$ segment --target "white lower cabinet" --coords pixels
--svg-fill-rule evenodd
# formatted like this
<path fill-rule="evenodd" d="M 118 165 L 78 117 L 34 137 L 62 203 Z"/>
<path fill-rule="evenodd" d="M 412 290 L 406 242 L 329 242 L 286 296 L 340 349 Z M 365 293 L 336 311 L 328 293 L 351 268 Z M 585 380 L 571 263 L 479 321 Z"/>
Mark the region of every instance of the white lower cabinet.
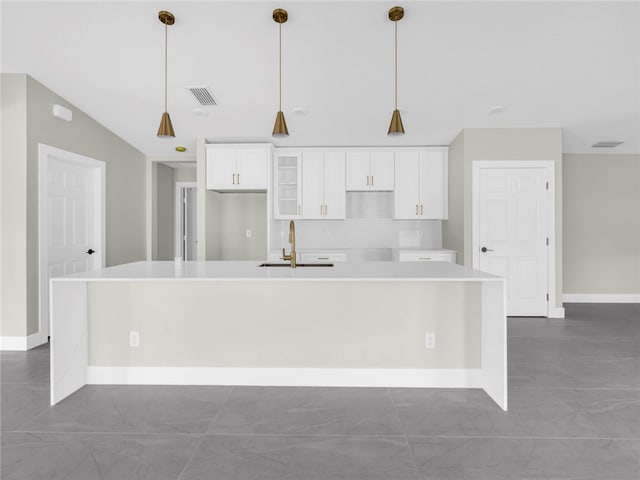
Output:
<path fill-rule="evenodd" d="M 347 262 L 347 252 L 309 252 L 307 253 L 301 253 L 300 260 L 302 263 L 307 262 Z"/>
<path fill-rule="evenodd" d="M 421 262 L 426 261 L 443 261 L 452 263 L 456 263 L 456 251 L 430 250 L 423 250 L 421 251 L 400 251 L 398 255 L 401 262 L 413 262 L 417 261 Z"/>

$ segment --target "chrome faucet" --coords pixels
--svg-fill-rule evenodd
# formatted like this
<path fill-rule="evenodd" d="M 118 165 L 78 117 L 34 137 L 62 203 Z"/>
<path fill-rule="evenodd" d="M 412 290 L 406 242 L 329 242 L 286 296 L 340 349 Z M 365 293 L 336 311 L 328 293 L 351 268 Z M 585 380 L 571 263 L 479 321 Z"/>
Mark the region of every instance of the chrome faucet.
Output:
<path fill-rule="evenodd" d="M 293 220 L 291 220 L 289 226 L 289 242 L 291 245 L 290 255 L 285 255 L 285 250 L 283 247 L 283 257 L 282 255 L 283 260 L 289 260 L 290 262 L 291 268 L 296 268 L 296 261 L 295 238 L 295 224 Z"/>

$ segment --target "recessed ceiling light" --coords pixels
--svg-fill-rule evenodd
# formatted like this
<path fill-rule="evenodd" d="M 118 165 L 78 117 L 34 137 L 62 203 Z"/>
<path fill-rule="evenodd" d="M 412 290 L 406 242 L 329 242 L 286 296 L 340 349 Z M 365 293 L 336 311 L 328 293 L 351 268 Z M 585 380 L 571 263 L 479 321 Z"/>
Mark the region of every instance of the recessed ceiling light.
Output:
<path fill-rule="evenodd" d="M 294 114 L 304 116 L 308 114 L 308 112 L 305 108 L 301 107 L 295 107 L 290 111 Z"/>
<path fill-rule="evenodd" d="M 185 152 L 187 150 L 186 147 L 182 146 L 176 146 L 175 149 L 176 151 L 181 152 Z"/>
<path fill-rule="evenodd" d="M 622 141 L 600 141 L 592 145 L 592 148 L 613 148 L 625 142 Z"/>
<path fill-rule="evenodd" d="M 499 114 L 504 112 L 505 111 L 505 107 L 500 105 L 495 105 L 497 106 L 493 106 L 488 110 L 488 114 Z"/>

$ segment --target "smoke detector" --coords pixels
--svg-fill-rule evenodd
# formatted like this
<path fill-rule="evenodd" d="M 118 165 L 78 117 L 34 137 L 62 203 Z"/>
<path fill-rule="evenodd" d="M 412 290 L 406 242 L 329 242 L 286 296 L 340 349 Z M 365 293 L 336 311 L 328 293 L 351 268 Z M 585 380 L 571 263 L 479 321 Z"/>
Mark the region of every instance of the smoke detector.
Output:
<path fill-rule="evenodd" d="M 195 98 L 201 105 L 206 106 L 213 106 L 218 105 L 214 98 L 210 89 L 206 86 L 187 86 L 186 88 L 192 93 Z"/>
<path fill-rule="evenodd" d="M 592 148 L 613 148 L 625 142 L 622 141 L 600 141 L 592 145 Z"/>

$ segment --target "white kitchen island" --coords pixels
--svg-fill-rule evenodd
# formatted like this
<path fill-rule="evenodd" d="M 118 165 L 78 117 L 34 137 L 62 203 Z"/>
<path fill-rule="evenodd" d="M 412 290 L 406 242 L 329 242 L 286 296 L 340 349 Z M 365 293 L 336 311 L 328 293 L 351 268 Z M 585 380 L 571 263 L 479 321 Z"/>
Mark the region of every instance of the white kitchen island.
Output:
<path fill-rule="evenodd" d="M 260 261 L 242 262 L 139 262 L 51 279 L 51 402 L 52 406 L 86 384 L 235 385 L 411 387 L 482 388 L 502 409 L 507 410 L 507 372 L 505 288 L 504 279 L 446 262 L 383 262 L 337 263 L 332 267 L 259 267 Z M 130 332 L 139 332 L 139 347 L 130 347 Z"/>

